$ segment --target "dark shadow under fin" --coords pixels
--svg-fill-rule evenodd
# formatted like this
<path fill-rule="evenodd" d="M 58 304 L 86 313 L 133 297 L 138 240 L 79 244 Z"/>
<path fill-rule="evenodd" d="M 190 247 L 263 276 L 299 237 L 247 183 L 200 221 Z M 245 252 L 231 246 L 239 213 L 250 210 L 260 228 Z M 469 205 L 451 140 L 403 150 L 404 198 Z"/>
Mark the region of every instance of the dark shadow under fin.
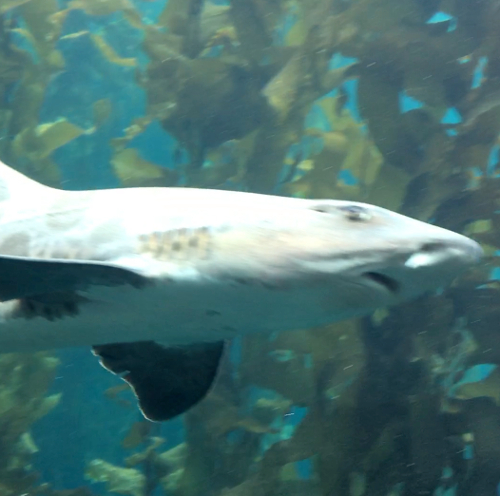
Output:
<path fill-rule="evenodd" d="M 94 346 L 91 351 L 99 357 L 101 365 L 115 374 L 119 375 L 131 385 L 138 399 L 141 410 L 146 418 L 152 421 L 166 421 L 184 413 L 204 398 L 210 389 L 216 377 L 225 346 L 224 342 L 207 343 L 166 348 L 152 341 L 130 343 L 122 343 Z"/>
<path fill-rule="evenodd" d="M 0 300 L 3 301 L 58 292 L 83 290 L 93 285 L 115 286 L 120 285 L 131 285 L 135 287 L 143 287 L 148 283 L 148 279 L 133 271 L 102 262 L 33 259 L 0 255 Z"/>
<path fill-rule="evenodd" d="M 19 305 L 15 317 L 29 319 L 37 317 L 41 317 L 51 321 L 68 317 L 76 317 L 79 313 L 80 305 L 89 302 L 90 300 L 72 291 L 48 293 L 35 296 L 31 296 L 19 299 Z"/>

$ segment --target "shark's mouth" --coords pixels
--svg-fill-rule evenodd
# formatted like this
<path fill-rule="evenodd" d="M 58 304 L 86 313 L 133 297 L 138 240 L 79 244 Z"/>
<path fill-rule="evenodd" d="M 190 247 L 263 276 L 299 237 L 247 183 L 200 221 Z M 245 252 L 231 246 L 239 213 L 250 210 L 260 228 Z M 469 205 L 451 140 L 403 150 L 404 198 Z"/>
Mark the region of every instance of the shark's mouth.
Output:
<path fill-rule="evenodd" d="M 400 285 L 398 281 L 384 274 L 378 272 L 370 271 L 362 274 L 362 277 L 367 278 L 373 285 L 373 283 L 387 291 L 393 294 L 397 294 L 400 289 Z"/>

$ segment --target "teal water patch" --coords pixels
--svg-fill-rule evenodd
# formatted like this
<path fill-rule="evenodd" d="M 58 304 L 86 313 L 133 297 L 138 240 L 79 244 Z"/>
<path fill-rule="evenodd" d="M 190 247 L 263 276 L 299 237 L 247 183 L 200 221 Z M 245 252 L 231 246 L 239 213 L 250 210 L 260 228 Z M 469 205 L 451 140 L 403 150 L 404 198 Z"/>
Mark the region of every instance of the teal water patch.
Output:
<path fill-rule="evenodd" d="M 455 107 L 451 107 L 447 109 L 447 110 L 441 121 L 442 124 L 458 124 L 462 122 L 462 118 L 459 111 Z"/>
<path fill-rule="evenodd" d="M 437 11 L 427 22 L 427 24 L 436 24 L 444 22 L 449 22 L 449 26 L 446 32 L 450 32 L 455 30 L 457 26 L 457 19 L 453 16 L 443 11 Z"/>
<path fill-rule="evenodd" d="M 146 130 L 131 140 L 128 147 L 139 149 L 141 157 L 158 165 L 173 169 L 178 165 L 174 163 L 172 150 L 177 146 L 177 141 L 161 127 L 161 124 L 156 120 L 146 128 Z"/>
<path fill-rule="evenodd" d="M 424 106 L 423 102 L 407 94 L 406 91 L 400 91 L 398 97 L 399 95 L 399 104 L 400 112 L 403 113 L 409 112 L 409 111 L 421 108 Z"/>
<path fill-rule="evenodd" d="M 311 108 L 305 119 L 305 125 L 304 123 L 306 129 L 313 128 L 318 129 L 322 131 L 332 131 L 330 123 L 325 114 L 319 105 L 315 103 Z M 329 96 L 335 97 L 339 91 L 335 90 L 336 91 L 331 92 Z"/>
<path fill-rule="evenodd" d="M 481 86 L 484 76 L 484 71 L 487 65 L 488 61 L 488 57 L 487 57 L 482 56 L 479 60 L 474 72 L 471 88 L 475 89 Z"/>
<path fill-rule="evenodd" d="M 340 172 L 338 176 L 340 180 L 345 184 L 349 186 L 354 186 L 358 184 L 359 182 L 358 178 L 355 177 L 350 170 L 346 169 L 345 169 L 341 171 Z"/>
<path fill-rule="evenodd" d="M 362 120 L 359 110 L 357 92 L 358 84 L 358 80 L 356 77 L 355 79 L 349 80 L 342 84 L 342 88 L 346 93 L 348 97 L 345 107 L 350 111 L 355 120 L 360 121 Z M 336 53 L 331 57 L 329 64 L 329 69 L 332 70 L 341 68 L 358 62 L 357 58 L 343 56 L 342 54 Z M 333 91 L 327 95 L 330 96 L 334 94 Z"/>
<path fill-rule="evenodd" d="M 494 145 L 496 146 L 493 146 L 490 152 L 488 159 L 487 170 L 487 174 L 491 176 L 498 177 L 500 174 L 500 172 L 497 170 L 499 162 L 499 154 L 500 148 L 498 145 Z"/>
<path fill-rule="evenodd" d="M 350 112 L 353 117 L 356 121 L 361 122 L 362 118 L 359 110 L 358 99 L 358 79 L 354 79 L 345 82 L 342 86 L 348 96 L 347 102 L 345 106 Z"/>

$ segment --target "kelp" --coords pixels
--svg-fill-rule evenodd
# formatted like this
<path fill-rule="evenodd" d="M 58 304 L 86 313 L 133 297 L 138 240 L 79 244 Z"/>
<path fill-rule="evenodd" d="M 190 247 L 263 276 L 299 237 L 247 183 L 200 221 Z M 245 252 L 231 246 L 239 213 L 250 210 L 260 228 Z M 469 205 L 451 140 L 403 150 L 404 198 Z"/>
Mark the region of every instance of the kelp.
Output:
<path fill-rule="evenodd" d="M 62 24 L 66 15 L 61 15 L 57 1 L 32 0 L 22 4 L 15 11 L 23 20 L 25 27 L 10 26 L 6 23 L 2 24 L 0 59 L 3 92 L 12 87 L 12 83 L 16 83 L 16 91 L 6 99 L 4 94 L 4 107 L 1 113 L 6 139 L 0 140 L 0 155 L 3 160 L 16 162 L 27 173 L 41 181 L 55 186 L 59 184 L 59 170 L 51 159 L 52 152 L 83 133 L 83 130 L 71 124 L 63 117 L 53 123 L 39 123 L 39 115 L 44 99 L 46 89 L 54 75 L 63 69 L 65 63 L 61 53 L 56 46 L 62 31 Z M 20 48 L 10 41 L 14 34 L 21 36 L 29 43 L 31 50 Z"/>
<path fill-rule="evenodd" d="M 109 45 L 103 37 L 94 33 L 90 34 L 90 38 L 101 53 L 110 63 L 125 67 L 134 67 L 138 64 L 135 58 L 127 57 L 122 57 L 118 55 L 111 45 Z"/>
<path fill-rule="evenodd" d="M 178 174 L 174 171 L 156 165 L 141 158 L 137 149 L 127 148 L 116 153 L 111 161 L 112 165 L 117 176 L 125 187 L 144 186 L 171 186 L 175 185 L 178 179 Z"/>
<path fill-rule="evenodd" d="M 2 447 L 0 454 L 0 492 L 6 496 L 11 496 L 44 488 L 39 486 L 40 482 L 37 475 L 32 469 L 32 456 L 39 451 L 31 435 L 32 425 L 39 419 L 47 414 L 56 407 L 60 399 L 60 394 L 48 395 L 48 390 L 54 378 L 59 361 L 55 358 L 45 353 L 38 353 L 33 355 L 15 354 L 5 354 L 0 357 L 0 443 Z M 45 488 L 47 496 L 51 492 L 48 484 Z"/>

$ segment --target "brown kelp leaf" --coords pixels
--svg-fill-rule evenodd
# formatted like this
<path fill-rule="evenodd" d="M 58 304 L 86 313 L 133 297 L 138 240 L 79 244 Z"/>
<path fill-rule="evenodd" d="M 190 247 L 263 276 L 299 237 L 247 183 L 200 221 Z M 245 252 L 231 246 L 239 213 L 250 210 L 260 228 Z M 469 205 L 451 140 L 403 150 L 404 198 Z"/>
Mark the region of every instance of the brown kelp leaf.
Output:
<path fill-rule="evenodd" d="M 35 39 L 29 30 L 22 28 L 14 28 L 10 30 L 12 31 L 10 32 L 16 33 L 20 35 L 25 38 L 25 40 L 29 42 L 31 44 L 32 48 L 36 50 L 37 44 Z"/>
<path fill-rule="evenodd" d="M 278 433 L 279 431 L 267 425 L 261 423 L 255 419 L 250 417 L 245 417 L 238 421 L 237 424 L 238 427 L 247 431 L 258 434 L 273 433 Z"/>
<path fill-rule="evenodd" d="M 417 476 L 411 479 L 412 493 L 419 494 L 430 492 L 437 487 L 447 460 L 446 443 L 446 434 L 440 413 L 441 399 L 441 393 L 432 392 L 432 379 L 425 377 L 418 386 L 418 391 L 409 405 L 410 412 L 409 419 L 411 440 L 410 451 L 411 469 Z"/>
<path fill-rule="evenodd" d="M 128 21 L 130 25 L 136 29 L 144 30 L 146 26 L 143 21 L 141 14 L 136 10 L 132 7 L 133 8 L 127 8 L 122 11 L 122 16 Z"/>
<path fill-rule="evenodd" d="M 146 130 L 146 129 L 153 121 L 153 117 L 149 116 L 145 116 L 143 117 L 139 117 L 134 119 L 130 125 L 124 129 L 125 136 L 119 138 L 115 138 L 110 141 L 110 145 L 116 152 L 123 151 L 129 142 L 137 136 Z"/>
<path fill-rule="evenodd" d="M 284 337 L 282 342 L 278 343 L 270 341 L 267 336 L 259 336 L 255 335 L 244 339 L 242 350 L 242 364 L 240 372 L 242 384 L 253 384 L 263 388 L 274 390 L 284 397 L 299 405 L 307 405 L 311 403 L 315 393 L 313 369 L 307 367 L 305 354 L 289 345 Z"/>
<path fill-rule="evenodd" d="M 271 33 L 272 21 L 269 17 L 273 13 L 269 12 L 271 4 L 276 2 L 262 2 L 258 0 L 231 0 L 230 17 L 236 29 L 242 52 L 247 60 L 257 63 L 261 62 L 263 56 L 266 49 L 272 45 L 272 37 Z"/>
<path fill-rule="evenodd" d="M 306 41 L 308 34 L 313 26 L 319 26 L 329 15 L 333 14 L 334 9 L 331 4 L 322 0 L 298 0 L 300 1 L 281 2 L 282 8 L 287 10 L 287 14 L 293 16 L 295 22 L 291 28 L 287 33 L 284 40 L 285 45 L 290 46 L 300 46 Z"/>
<path fill-rule="evenodd" d="M 226 143 L 214 149 L 209 150 L 206 155 L 206 159 L 204 165 L 200 168 L 188 170 L 188 179 L 191 187 L 223 188 L 226 181 L 230 181 L 239 182 L 244 171 L 241 162 L 243 149 L 242 140 L 234 141 Z"/>
<path fill-rule="evenodd" d="M 67 11 L 60 11 L 63 12 L 68 12 L 72 10 L 83 10 L 87 15 L 96 16 L 105 16 L 117 12 L 122 12 L 124 18 L 128 21 L 130 25 L 137 29 L 144 29 L 145 25 L 143 24 L 141 16 L 134 7 L 133 3 L 128 0 L 73 0 L 68 3 Z"/>
<path fill-rule="evenodd" d="M 500 409 L 491 399 L 482 397 L 463 402 L 463 408 L 462 413 L 467 423 L 467 436 L 463 436 L 465 442 L 472 446 L 474 454 L 473 463 L 467 466 L 465 480 L 459 486 L 463 495 L 482 495 L 493 494 L 497 489 L 497 481 L 500 477 L 500 426 L 499 417 Z"/>
<path fill-rule="evenodd" d="M 92 106 L 93 114 L 94 127 L 98 128 L 110 117 L 112 110 L 112 103 L 110 99 L 106 98 L 95 101 Z"/>
<path fill-rule="evenodd" d="M 14 8 L 29 2 L 30 0 L 3 0 L 0 4 L 0 14 L 3 14 Z"/>
<path fill-rule="evenodd" d="M 230 38 L 232 41 L 236 41 L 236 32 L 230 21 L 230 7 L 226 5 L 217 5 L 209 1 L 205 2 L 201 16 L 200 25 L 200 36 L 203 44 L 211 43 L 213 45 L 217 44 L 213 39 L 221 39 L 226 36 Z"/>
<path fill-rule="evenodd" d="M 79 9 L 84 10 L 86 14 L 93 16 L 109 15 L 115 12 L 126 10 L 128 9 L 133 10 L 133 4 L 128 0 L 72 0 L 68 5 L 68 9 Z"/>
<path fill-rule="evenodd" d="M 129 391 L 130 390 L 130 386 L 128 384 L 124 383 L 120 383 L 105 390 L 104 394 L 107 398 L 112 399 L 113 399 L 117 398 L 119 394 L 125 391 Z"/>
<path fill-rule="evenodd" d="M 299 92 L 304 81 L 305 65 L 303 59 L 303 54 L 298 54 L 290 59 L 286 65 L 266 86 L 261 93 L 266 97 L 269 104 L 276 112 L 281 120 L 285 119 L 292 108 L 296 104 Z"/>
<path fill-rule="evenodd" d="M 135 67 L 137 64 L 136 58 L 122 57 L 118 55 L 111 45 L 110 45 L 99 35 L 91 33 L 90 36 L 93 42 L 98 49 L 101 53 L 109 62 L 120 66 L 127 67 Z"/>
<path fill-rule="evenodd" d="M 230 64 L 214 58 L 187 60 L 183 58 L 169 58 L 159 63 L 150 64 L 148 71 L 148 79 L 145 84 L 149 99 L 149 114 L 165 114 L 163 118 L 159 115 L 163 127 L 177 138 L 181 145 L 189 151 L 191 161 L 190 167 L 194 169 L 203 165 L 206 152 L 209 148 L 214 148 L 229 140 L 240 139 L 258 127 L 266 117 L 268 109 L 266 101 L 260 93 L 261 86 L 258 78 L 251 69 L 237 64 Z"/>
<path fill-rule="evenodd" d="M 453 392 L 453 397 L 457 399 L 464 400 L 481 397 L 488 397 L 492 399 L 498 407 L 500 404 L 500 372 L 499 368 L 497 368 L 491 372 L 490 375 L 481 381 L 464 383 L 459 385 Z"/>
<path fill-rule="evenodd" d="M 323 88 L 321 83 L 324 81 L 333 84 L 338 84 L 343 80 L 343 75 L 347 69 L 340 69 L 340 77 L 334 77 L 329 79 L 323 76 L 327 73 L 327 62 L 322 52 L 318 53 L 316 46 L 318 42 L 318 36 L 316 30 L 312 30 L 308 34 L 306 42 L 295 52 L 285 65 L 268 83 L 262 91 L 270 107 L 274 109 L 278 117 L 279 121 L 283 122 L 291 112 L 305 106 L 309 107 L 316 98 L 320 97 L 323 92 L 329 91 L 333 87 Z"/>
<path fill-rule="evenodd" d="M 309 26 L 307 25 L 303 16 L 300 16 L 289 31 L 287 33 L 284 40 L 286 46 L 293 46 L 297 47 L 302 45 L 305 41 L 307 37 L 309 30 Z"/>
<path fill-rule="evenodd" d="M 158 18 L 157 24 L 168 29 L 168 31 L 174 34 L 183 36 L 187 29 L 190 0 L 169 0 L 166 4 L 162 12 Z"/>
<path fill-rule="evenodd" d="M 349 64 L 339 68 L 335 68 L 327 71 L 323 75 L 321 83 L 324 89 L 329 92 L 336 88 L 345 82 L 346 80 L 354 78 L 357 74 L 356 73 L 358 65 L 353 63 L 354 64 Z"/>
<path fill-rule="evenodd" d="M 83 36 L 87 36 L 91 33 L 87 30 L 83 30 L 81 31 L 70 33 L 61 37 L 60 39 L 63 40 L 69 40 L 78 38 Z"/>
<path fill-rule="evenodd" d="M 62 146 L 83 134 L 85 131 L 80 127 L 75 125 L 63 118 L 62 118 L 54 122 L 38 125 L 34 131 L 34 141 L 30 145 L 35 147 L 40 158 L 48 157 L 54 150 Z"/>
<path fill-rule="evenodd" d="M 61 31 L 65 20 L 71 9 L 68 8 L 57 11 L 49 16 L 49 21 L 53 24 L 54 28 L 55 31 L 60 34 Z"/>
<path fill-rule="evenodd" d="M 296 169 L 303 177 L 297 177 L 283 188 L 286 192 L 303 197 L 348 199 L 353 200 L 365 201 L 379 172 L 383 160 L 380 153 L 364 130 L 362 124 L 355 121 L 347 109 L 339 110 L 339 102 L 342 97 L 329 97 L 318 100 L 318 106 L 328 120 L 333 131 L 322 131 L 314 127 L 306 130 L 307 135 L 315 136 L 321 139 L 322 149 L 318 154 L 310 154 L 308 159 L 299 163 Z M 338 176 L 344 171 L 357 179 L 356 183 L 346 182 Z M 312 164 L 308 171 L 305 166 L 308 164 Z"/>
<path fill-rule="evenodd" d="M 399 105 L 399 93 L 402 89 L 402 81 L 395 68 L 389 67 L 382 69 L 363 68 L 360 78 L 358 89 L 359 108 L 362 115 L 369 125 L 370 132 L 374 139 L 376 144 L 386 161 L 398 167 L 413 169 L 418 163 L 418 154 L 414 154 L 412 149 L 408 149 L 404 133 L 401 124 L 401 115 Z"/>
<path fill-rule="evenodd" d="M 407 187 L 412 177 L 405 171 L 388 163 L 384 163 L 381 167 L 377 176 L 371 185 L 367 192 L 366 201 L 373 204 L 399 212 L 405 198 Z"/>
<path fill-rule="evenodd" d="M 51 160 L 50 156 L 54 150 L 60 147 L 84 133 L 84 130 L 70 123 L 63 118 L 55 122 L 39 125 L 33 128 L 29 126 L 16 135 L 11 145 L 11 151 L 16 158 L 23 160 L 27 162 L 26 171 L 29 175 L 45 184 L 52 186 L 59 186 L 60 173 L 56 164 Z"/>
<path fill-rule="evenodd" d="M 111 387 L 104 391 L 104 395 L 110 400 L 114 401 L 122 407 L 129 409 L 135 408 L 131 401 L 130 401 L 121 397 L 120 398 L 120 394 L 126 391 L 131 391 L 130 386 L 126 383 L 121 383 L 117 385 L 112 387 Z"/>
<path fill-rule="evenodd" d="M 21 7 L 21 11 L 29 31 L 36 42 L 36 48 L 39 55 L 49 66 L 60 68 L 64 67 L 64 61 L 61 54 L 57 55 L 58 51 L 54 49 L 60 33 L 61 26 L 52 21 L 52 16 L 59 11 L 59 6 L 57 0 L 32 0 Z"/>
<path fill-rule="evenodd" d="M 156 461 L 158 454 L 155 450 L 165 442 L 165 439 L 160 437 L 150 436 L 148 439 L 150 443 L 144 451 L 137 453 L 131 455 L 125 459 L 125 463 L 126 467 L 133 467 L 143 463 L 149 460 L 155 459 Z"/>
<path fill-rule="evenodd" d="M 177 181 L 178 176 L 175 172 L 152 163 L 141 158 L 137 149 L 133 148 L 129 148 L 117 152 L 111 160 L 112 165 L 117 176 L 125 187 L 142 186 L 173 186 Z"/>
<path fill-rule="evenodd" d="M 152 423 L 148 421 L 139 421 L 133 423 L 124 439 L 122 440 L 121 444 L 124 449 L 133 449 L 143 443 L 147 441 L 151 432 L 152 427 Z"/>
<path fill-rule="evenodd" d="M 145 496 L 146 478 L 139 470 L 131 468 L 126 468 L 113 465 L 100 459 L 94 459 L 87 466 L 85 473 L 86 478 L 96 482 L 105 482 L 107 490 L 115 493 L 133 496 Z"/>
<path fill-rule="evenodd" d="M 158 62 L 172 58 L 178 58 L 183 59 L 181 52 L 183 40 L 181 36 L 169 32 L 165 32 L 159 29 L 155 26 L 146 25 L 144 29 L 144 40 L 142 46 L 143 49 L 152 60 Z"/>

